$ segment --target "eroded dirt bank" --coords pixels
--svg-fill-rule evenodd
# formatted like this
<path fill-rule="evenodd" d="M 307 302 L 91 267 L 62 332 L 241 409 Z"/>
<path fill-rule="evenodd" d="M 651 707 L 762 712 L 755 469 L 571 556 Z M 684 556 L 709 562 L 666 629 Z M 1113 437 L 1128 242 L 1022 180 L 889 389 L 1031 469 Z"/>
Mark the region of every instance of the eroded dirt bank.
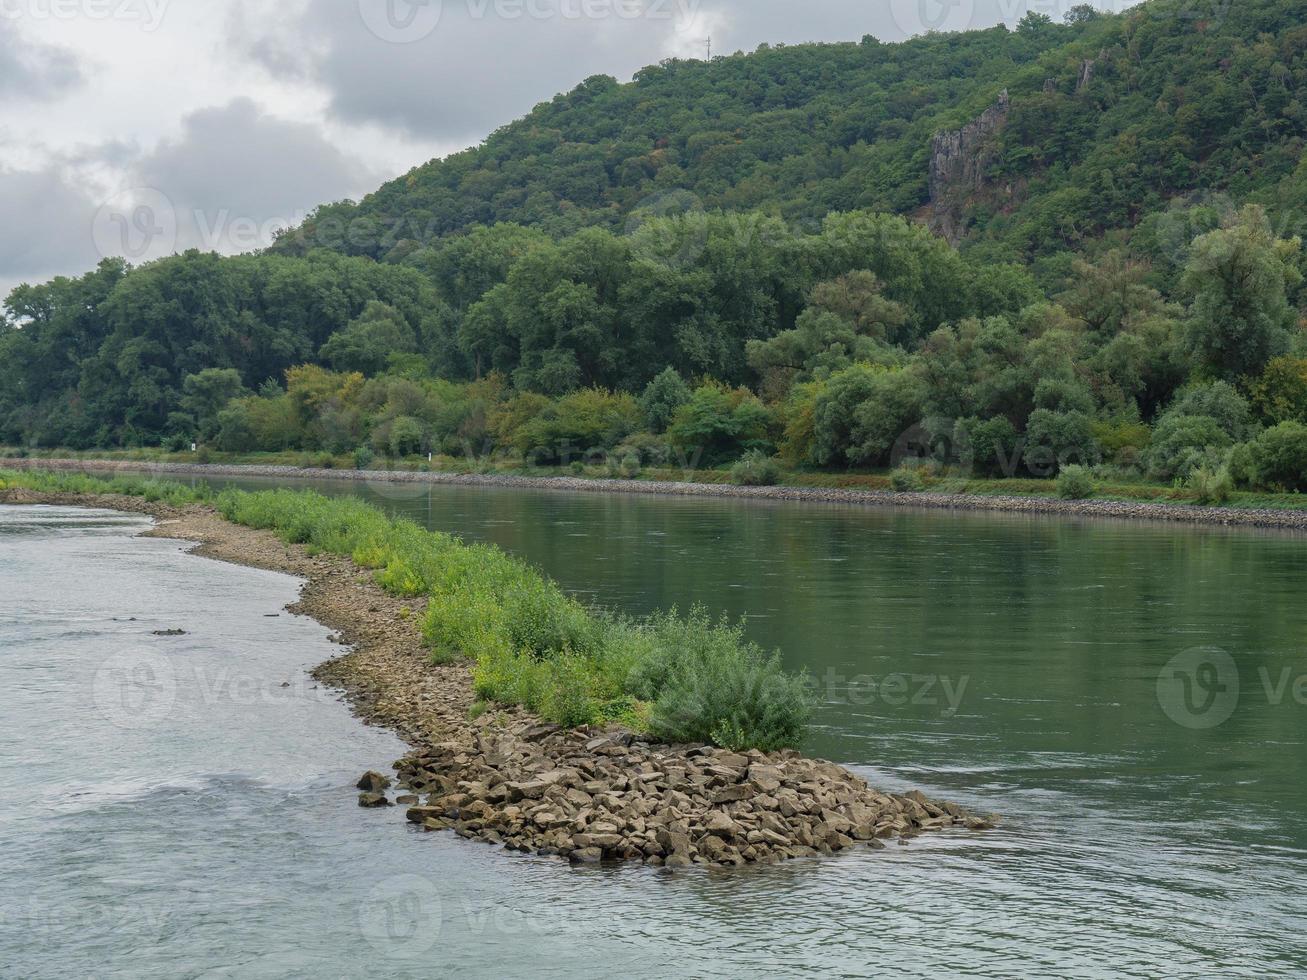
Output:
<path fill-rule="evenodd" d="M 310 554 L 301 546 L 283 544 L 274 534 L 228 523 L 208 507 L 173 508 L 122 496 L 47 494 L 15 489 L 0 492 L 0 503 L 89 506 L 145 513 L 157 518 L 148 535 L 197 542 L 194 554 L 295 575 L 305 580 L 300 600 L 289 609 L 337 630 L 350 652 L 315 669 L 314 677 L 343 691 L 360 719 L 395 730 L 414 750 L 395 765 L 394 796 L 391 778 L 372 773 L 361 782 L 361 804 L 380 808 L 402 803 L 412 824 L 520 851 L 578 861 L 631 860 L 661 866 L 741 866 L 885 845 L 892 838 L 904 843 L 923 832 L 957 828 L 965 832 L 988 829 L 994 821 L 915 793 L 900 796 L 879 792 L 842 767 L 789 752 L 738 754 L 703 745 L 659 746 L 618 728 L 562 730 L 516 708 L 494 708 L 470 721 L 474 697 L 471 670 L 464 664 L 433 666 L 421 642 L 422 600 L 390 598 L 350 559 Z"/>

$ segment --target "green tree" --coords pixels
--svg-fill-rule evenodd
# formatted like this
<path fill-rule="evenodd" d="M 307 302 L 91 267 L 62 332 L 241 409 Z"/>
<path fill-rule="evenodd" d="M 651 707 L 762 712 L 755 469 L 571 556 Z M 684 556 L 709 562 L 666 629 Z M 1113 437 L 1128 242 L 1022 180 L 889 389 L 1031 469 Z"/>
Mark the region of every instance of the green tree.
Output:
<path fill-rule="evenodd" d="M 415 331 L 396 308 L 375 300 L 368 303 L 361 314 L 340 331 L 334 334 L 321 349 L 320 356 L 336 370 L 344 372 L 357 372 L 369 375 L 381 373 L 396 355 L 411 354 L 417 350 Z"/>
<path fill-rule="evenodd" d="M 1229 380 L 1259 375 L 1271 358 L 1286 351 L 1296 315 L 1288 300 L 1288 290 L 1296 287 L 1301 279 L 1298 264 L 1301 241 L 1276 239 L 1263 209 L 1251 205 L 1243 210 L 1233 224 L 1201 236 L 1194 241 L 1183 283 L 1192 296 L 1187 333 L 1188 348 L 1202 366 L 1216 376 Z"/>
<path fill-rule="evenodd" d="M 231 368 L 211 368 L 185 377 L 183 384 L 183 396 L 180 402 L 181 407 L 195 422 L 197 435 L 204 440 L 211 439 L 219 428 L 219 414 L 232 400 L 246 394 L 239 372 Z"/>
<path fill-rule="evenodd" d="M 678 409 L 689 402 L 692 397 L 691 389 L 676 371 L 668 367 L 647 385 L 640 399 L 640 407 L 644 413 L 645 423 L 653 433 L 664 433 L 670 425 Z"/>

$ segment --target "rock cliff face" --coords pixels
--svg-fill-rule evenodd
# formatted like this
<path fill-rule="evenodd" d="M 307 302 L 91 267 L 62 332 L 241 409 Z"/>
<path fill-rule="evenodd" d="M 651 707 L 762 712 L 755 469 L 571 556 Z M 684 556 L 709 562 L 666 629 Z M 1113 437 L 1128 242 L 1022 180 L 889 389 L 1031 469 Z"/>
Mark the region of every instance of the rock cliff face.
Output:
<path fill-rule="evenodd" d="M 974 120 L 958 130 L 939 133 L 933 137 L 929 177 L 930 211 L 929 223 L 931 230 L 956 244 L 965 231 L 964 206 L 968 198 L 984 188 L 985 172 L 992 159 L 993 138 L 1006 124 L 1010 108 L 1009 92 L 1005 89 L 999 95 L 997 102 Z"/>
<path fill-rule="evenodd" d="M 1096 61 L 1095 59 L 1085 59 L 1081 65 L 1076 84 L 1076 93 L 1082 92 L 1088 88 L 1093 80 Z"/>

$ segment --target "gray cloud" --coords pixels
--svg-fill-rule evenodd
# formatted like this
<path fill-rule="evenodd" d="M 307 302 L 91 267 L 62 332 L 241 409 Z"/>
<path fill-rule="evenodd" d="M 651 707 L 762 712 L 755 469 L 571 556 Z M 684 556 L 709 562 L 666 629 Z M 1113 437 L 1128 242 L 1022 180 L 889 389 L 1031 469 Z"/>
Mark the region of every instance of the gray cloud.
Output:
<path fill-rule="evenodd" d="M 693 0 L 668 0 L 660 12 L 639 19 L 616 16 L 568 17 L 559 12 L 583 0 L 433 0 L 439 23 L 410 43 L 396 43 L 404 27 L 391 28 L 383 12 L 390 2 L 403 14 L 410 0 L 367 0 L 343 3 L 338 0 L 308 0 L 294 35 L 310 43 L 289 47 L 281 42 L 283 27 L 261 34 L 254 18 L 234 20 L 231 40 L 238 50 L 281 78 L 309 78 L 327 90 L 332 115 L 346 124 L 379 124 L 416 137 L 468 143 L 481 139 L 488 130 L 528 111 L 536 103 L 572 88 L 588 75 L 635 68 L 664 58 L 677 35 L 675 15 Z M 633 0 L 586 0 L 605 10 Z M 532 3 L 538 14 L 526 13 Z"/>
<path fill-rule="evenodd" d="M 72 53 L 57 47 L 33 42 L 22 37 L 12 21 L 0 19 L 0 95 L 7 97 L 18 96 L 45 100 L 58 97 L 85 81 L 83 71 L 77 59 Z"/>
<path fill-rule="evenodd" d="M 138 183 L 166 194 L 180 213 L 205 215 L 210 229 L 225 221 L 244 220 L 261 224 L 279 219 L 288 222 L 319 204 L 373 189 L 381 178 L 327 140 L 320 130 L 312 125 L 278 119 L 263 113 L 253 101 L 241 98 L 225 106 L 200 110 L 184 119 L 181 136 L 158 147 L 133 167 Z"/>
<path fill-rule="evenodd" d="M 83 190 L 69 182 L 58 171 L 0 171 L 0 227 L 6 230 L 0 237 L 0 298 L 21 281 L 39 282 L 58 274 L 90 269 L 98 260 L 90 232 L 97 205 Z"/>
<path fill-rule="evenodd" d="M 299 8 L 258 16 L 238 7 L 230 22 L 229 44 L 278 78 L 314 81 L 328 93 L 332 113 L 343 122 L 379 124 L 418 138 L 467 144 L 595 73 L 628 78 L 638 69 L 672 55 L 703 57 L 709 32 L 717 54 L 753 49 L 762 43 L 857 40 L 868 33 L 888 42 L 933 29 L 958 30 L 1016 22 L 1030 9 L 1059 18 L 1079 0 L 827 0 L 797 6 L 790 0 L 347 0 L 305 0 Z M 1101 9 L 1122 9 L 1137 0 L 1094 0 Z"/>
<path fill-rule="evenodd" d="M 375 187 L 382 178 L 327 141 L 317 127 L 270 117 L 249 99 L 238 99 L 225 106 L 200 110 L 185 118 L 180 135 L 143 154 L 133 144 L 115 141 L 100 145 L 77 147 L 52 159 L 44 169 L 0 172 L 0 267 L 0 297 L 20 281 L 39 281 L 58 274 L 80 274 L 108 255 L 121 255 L 136 263 L 192 247 L 234 254 L 267 245 L 275 229 L 298 222 L 308 210 L 324 202 L 358 195 Z M 83 176 L 105 166 L 122 174 L 119 188 L 102 194 Z"/>

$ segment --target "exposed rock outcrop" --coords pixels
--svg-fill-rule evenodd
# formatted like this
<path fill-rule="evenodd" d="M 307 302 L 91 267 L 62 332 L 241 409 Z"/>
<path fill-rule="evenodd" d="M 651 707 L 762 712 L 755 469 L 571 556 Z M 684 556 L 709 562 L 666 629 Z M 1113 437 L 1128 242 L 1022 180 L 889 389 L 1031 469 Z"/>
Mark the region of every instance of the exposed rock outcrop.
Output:
<path fill-rule="evenodd" d="M 1078 75 L 1076 86 L 1076 93 L 1079 94 L 1088 88 L 1092 82 L 1093 78 L 1096 61 L 1095 59 L 1085 59 L 1082 62 Z"/>
<path fill-rule="evenodd" d="M 1009 92 L 1004 88 L 994 105 L 984 111 L 979 117 L 958 130 L 937 133 L 933 139 L 929 178 L 931 230 L 954 243 L 960 240 L 965 231 L 965 205 L 967 200 L 984 189 L 986 171 L 993 158 L 994 138 L 1005 126 L 1010 110 Z"/>

